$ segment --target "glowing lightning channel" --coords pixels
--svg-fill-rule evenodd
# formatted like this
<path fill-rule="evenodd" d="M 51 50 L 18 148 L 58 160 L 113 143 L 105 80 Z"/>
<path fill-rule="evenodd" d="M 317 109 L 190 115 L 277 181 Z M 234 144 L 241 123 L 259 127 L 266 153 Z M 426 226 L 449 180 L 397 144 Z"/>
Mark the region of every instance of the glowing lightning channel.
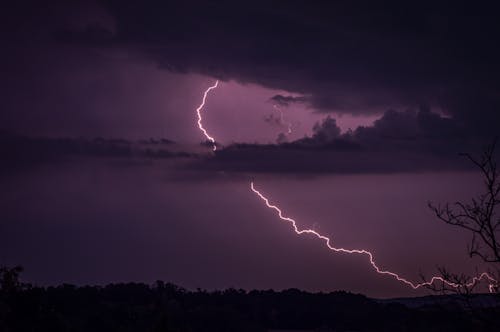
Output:
<path fill-rule="evenodd" d="M 455 283 L 449 281 L 439 276 L 434 276 L 427 282 L 418 283 L 412 282 L 402 277 L 396 273 L 388 270 L 382 270 L 376 263 L 372 252 L 364 249 L 350 249 L 334 247 L 331 243 L 331 239 L 323 235 L 312 229 L 299 229 L 295 220 L 289 217 L 285 217 L 279 207 L 270 203 L 268 198 L 264 196 L 261 192 L 256 189 L 252 181 L 250 185 L 251 190 L 263 201 L 268 208 L 275 210 L 279 218 L 284 221 L 289 222 L 297 235 L 310 234 L 323 241 L 330 250 L 338 253 L 355 254 L 368 256 L 372 268 L 379 274 L 391 277 L 415 290 L 422 287 L 432 285 L 435 281 L 439 281 L 448 286 L 454 288 L 467 287 L 471 287 L 483 279 L 486 279 L 489 283 L 489 290 L 492 294 L 498 287 L 498 281 L 485 271 L 477 276 L 472 278 L 470 282 L 465 284 Z M 204 93 L 202 102 L 196 110 L 198 118 L 198 126 L 205 136 L 213 144 L 213 151 L 216 151 L 216 143 L 214 138 L 210 136 L 202 124 L 201 112 L 205 104 L 209 92 L 218 87 L 218 79 L 214 85 L 210 86 Z M 274 104 L 275 109 L 280 112 L 280 117 L 281 123 L 284 123 L 283 118 L 283 110 Z M 288 134 L 292 133 L 291 123 L 288 123 Z"/>
<path fill-rule="evenodd" d="M 487 279 L 489 283 L 489 290 L 492 294 L 498 287 L 498 281 L 486 272 L 481 273 L 479 276 L 472 278 L 472 281 L 466 284 L 462 284 L 450 282 L 439 276 L 435 276 L 427 282 L 417 283 L 412 282 L 398 275 L 397 273 L 386 270 L 382 270 L 376 263 L 373 255 L 370 251 L 363 249 L 347 249 L 334 247 L 331 243 L 330 238 L 319 233 L 312 229 L 299 229 L 295 220 L 291 218 L 283 216 L 281 209 L 277 206 L 270 203 L 268 198 L 255 188 L 253 181 L 250 185 L 251 190 L 265 203 L 268 208 L 275 210 L 280 219 L 290 223 L 297 235 L 310 234 L 324 241 L 327 247 L 331 250 L 335 252 L 350 254 L 356 254 L 368 256 L 370 264 L 377 273 L 392 277 L 398 281 L 416 290 L 424 286 L 430 286 L 436 281 L 440 281 L 452 288 L 469 287 L 473 286 L 482 279 Z"/>
<path fill-rule="evenodd" d="M 197 121 L 199 129 L 203 132 L 204 136 L 212 143 L 214 153 L 216 150 L 216 143 L 214 138 L 208 134 L 208 133 L 202 124 L 201 110 L 202 110 L 205 104 L 208 93 L 212 90 L 216 88 L 217 88 L 219 82 L 217 79 L 214 85 L 209 87 L 204 93 L 202 102 L 198 108 L 197 107 L 196 112 L 198 117 L 198 121 Z"/>
<path fill-rule="evenodd" d="M 273 105 L 273 108 L 280 112 L 280 123 L 283 124 L 285 123 L 284 118 L 283 110 L 277 105 Z M 287 128 L 287 135 L 290 135 L 292 132 L 292 123 L 290 122 L 286 122 Z"/>

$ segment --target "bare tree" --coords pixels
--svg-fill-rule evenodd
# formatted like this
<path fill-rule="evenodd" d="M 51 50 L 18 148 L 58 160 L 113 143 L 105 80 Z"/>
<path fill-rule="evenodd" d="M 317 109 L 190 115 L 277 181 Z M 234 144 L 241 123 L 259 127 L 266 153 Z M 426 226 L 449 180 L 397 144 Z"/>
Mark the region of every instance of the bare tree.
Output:
<path fill-rule="evenodd" d="M 467 230 L 471 233 L 471 239 L 467 249 L 470 257 L 477 256 L 487 263 L 499 279 L 500 249 L 500 219 L 498 208 L 500 205 L 500 173 L 498 169 L 494 154 L 495 152 L 496 140 L 486 147 L 480 157 L 476 158 L 469 154 L 461 154 L 469 160 L 480 170 L 484 184 L 484 192 L 478 196 L 471 199 L 470 202 L 458 202 L 435 205 L 430 202 L 429 207 L 439 219 L 447 224 Z M 440 268 L 440 273 L 443 279 L 462 286 L 463 287 L 455 287 L 454 291 L 465 293 L 470 293 L 475 285 L 467 286 L 473 278 L 465 275 L 458 275 L 451 273 L 444 268 Z M 498 281 L 491 286 L 489 291 L 498 292 Z M 440 290 L 445 291 L 445 282 Z M 431 287 L 435 291 L 437 286 Z"/>

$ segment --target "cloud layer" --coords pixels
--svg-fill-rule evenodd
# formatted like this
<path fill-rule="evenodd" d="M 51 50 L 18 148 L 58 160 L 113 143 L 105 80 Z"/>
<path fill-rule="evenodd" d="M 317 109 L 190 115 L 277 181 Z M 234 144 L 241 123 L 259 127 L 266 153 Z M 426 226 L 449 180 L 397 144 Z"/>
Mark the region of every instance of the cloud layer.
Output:
<path fill-rule="evenodd" d="M 359 114 L 379 113 L 391 108 L 404 108 L 427 104 L 444 110 L 477 132 L 483 131 L 493 132 L 498 129 L 500 94 L 496 78 L 500 73 L 500 48 L 496 42 L 500 34 L 500 27 L 495 8 L 480 5 L 473 8 L 466 6 L 420 2 L 412 5 L 396 2 L 385 5 L 383 9 L 378 5 L 347 2 L 331 2 L 318 7 L 315 3 L 296 1 L 251 1 L 243 4 L 229 1 L 207 2 L 176 2 L 148 1 L 142 2 L 103 0 L 102 4 L 116 21 L 116 30 L 110 39 L 110 33 L 97 34 L 96 29 L 76 31 L 66 37 L 66 41 L 91 43 L 134 50 L 155 61 L 165 69 L 182 72 L 196 72 L 224 79 L 233 79 L 305 94 L 310 105 L 320 111 L 332 111 Z"/>
<path fill-rule="evenodd" d="M 36 129 L 41 124 L 53 129 L 58 137 L 60 128 L 73 127 L 96 137 L 93 132 L 112 132 L 107 137 L 122 137 L 113 132 L 125 113 L 135 115 L 127 117 L 130 128 L 142 122 L 145 131 L 178 121 L 174 114 L 185 114 L 193 105 L 172 103 L 168 119 L 159 117 L 168 101 L 162 99 L 164 86 L 175 93 L 179 75 L 167 83 L 150 68 L 134 65 L 141 74 L 131 75 L 130 59 L 154 63 L 165 71 L 202 74 L 222 79 L 257 84 L 293 93 L 275 95 L 270 100 L 283 107 L 298 103 L 307 105 L 317 112 L 332 112 L 362 115 L 384 114 L 373 126 L 361 127 L 342 134 L 333 116 L 314 126 L 310 137 L 275 145 L 234 144 L 203 163 L 203 167 L 226 170 L 325 172 L 356 172 L 459 168 L 454 161 L 457 152 L 479 150 L 477 142 L 490 140 L 500 131 L 500 89 L 496 78 L 500 73 L 500 48 L 496 42 L 500 29 L 494 8 L 482 7 L 475 8 L 421 3 L 417 6 L 396 3 L 383 6 L 336 2 L 320 6 L 300 1 L 256 1 L 242 4 L 228 1 L 208 2 L 119 1 L 103 0 L 73 6 L 56 3 L 42 9 L 40 4 L 13 7 L 3 15 L 2 21 L 6 50 L 1 56 L 6 79 L 1 81 L 6 112 L 0 118 L 8 128 Z M 197 92 L 181 99 L 192 101 L 199 97 Z M 54 150 L 52 142 L 44 145 L 41 151 Z M 282 125 L 276 117 L 270 116 L 267 121 Z M 149 78 L 153 82 L 143 90 L 139 90 Z M 217 130 L 228 125 L 219 119 Z M 191 124 L 192 119 L 185 115 L 185 123 Z M 153 110 L 146 117 L 144 109 Z M 157 102 L 146 105 L 154 97 Z M 155 94 L 149 92 L 159 86 Z"/>
<path fill-rule="evenodd" d="M 361 126 L 354 130 L 342 133 L 334 118 L 328 116 L 313 127 L 313 135 L 292 142 L 273 145 L 235 144 L 222 150 L 213 158 L 204 161 L 200 168 L 224 171 L 278 173 L 377 173 L 414 172 L 436 170 L 461 170 L 470 169 L 471 165 L 459 157 L 460 152 L 478 152 L 481 148 L 481 142 L 466 133 L 464 129 L 455 121 L 432 112 L 427 108 L 423 108 L 418 111 L 397 112 L 389 109 L 373 126 Z"/>

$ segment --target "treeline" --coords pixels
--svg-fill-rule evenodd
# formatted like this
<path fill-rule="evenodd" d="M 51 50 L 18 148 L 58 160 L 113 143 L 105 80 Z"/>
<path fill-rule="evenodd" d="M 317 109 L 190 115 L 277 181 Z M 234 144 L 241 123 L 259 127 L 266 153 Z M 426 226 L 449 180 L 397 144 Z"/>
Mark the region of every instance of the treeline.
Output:
<path fill-rule="evenodd" d="M 345 292 L 319 293 L 310 293 L 294 289 L 277 292 L 272 290 L 247 292 L 243 290 L 231 289 L 209 292 L 203 290 L 189 291 L 173 284 L 158 281 L 153 285 L 138 283 L 111 284 L 106 286 L 78 286 L 64 284 L 56 287 L 36 287 L 17 282 L 17 275 L 7 275 L 3 269 L 0 294 L 0 331 L 199 331 L 257 331 L 280 330 L 349 331 L 491 331 L 491 325 L 500 323 L 499 307 L 481 308 L 481 316 L 487 315 L 491 321 L 486 322 L 474 313 L 459 306 L 429 306 L 416 309 L 396 303 L 382 303 L 364 296 Z"/>

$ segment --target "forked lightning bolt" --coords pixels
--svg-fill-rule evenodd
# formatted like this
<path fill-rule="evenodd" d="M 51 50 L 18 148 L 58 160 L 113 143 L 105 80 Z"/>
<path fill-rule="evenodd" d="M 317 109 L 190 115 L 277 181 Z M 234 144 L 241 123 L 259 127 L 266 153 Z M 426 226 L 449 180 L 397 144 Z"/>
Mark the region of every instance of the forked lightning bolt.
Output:
<path fill-rule="evenodd" d="M 363 249 L 349 249 L 333 246 L 329 237 L 323 235 L 312 229 L 299 229 L 295 220 L 284 216 L 281 210 L 278 206 L 271 204 L 268 198 L 263 195 L 260 191 L 256 189 L 252 181 L 250 185 L 251 190 L 264 202 L 267 207 L 275 211 L 280 219 L 289 223 L 290 223 L 297 235 L 309 234 L 325 242 L 326 246 L 332 251 L 340 253 L 364 255 L 367 256 L 372 267 L 377 273 L 391 277 L 404 284 L 414 289 L 432 285 L 435 281 L 440 281 L 448 286 L 456 289 L 462 287 L 471 287 L 481 280 L 486 279 L 489 284 L 489 291 L 493 293 L 498 286 L 498 281 L 486 272 L 481 273 L 480 275 L 473 278 L 469 283 L 465 284 L 453 283 L 439 276 L 434 276 L 427 282 L 418 283 L 412 282 L 402 277 L 397 273 L 381 269 L 377 264 L 371 251 Z"/>
<path fill-rule="evenodd" d="M 196 114 L 197 112 L 198 119 L 197 123 L 199 128 L 207 139 L 208 140 L 212 143 L 214 153 L 216 150 L 216 143 L 214 138 L 208 134 L 208 133 L 202 124 L 202 119 L 201 112 L 204 106 L 209 92 L 214 89 L 217 88 L 219 82 L 220 81 L 216 80 L 215 84 L 209 87 L 204 93 L 203 97 L 202 102 L 198 108 L 196 110 Z"/>

